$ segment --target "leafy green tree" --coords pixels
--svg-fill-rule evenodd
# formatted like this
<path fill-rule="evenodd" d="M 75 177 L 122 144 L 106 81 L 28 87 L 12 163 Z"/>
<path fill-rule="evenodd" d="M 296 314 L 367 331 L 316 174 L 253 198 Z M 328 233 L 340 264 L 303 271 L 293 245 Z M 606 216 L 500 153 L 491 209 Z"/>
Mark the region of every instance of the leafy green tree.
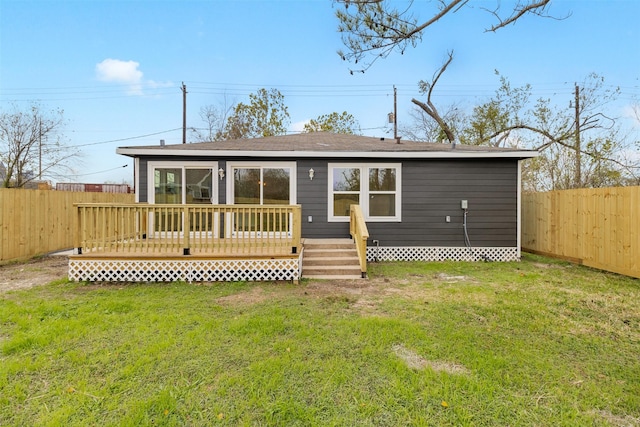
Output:
<path fill-rule="evenodd" d="M 523 123 L 523 115 L 530 102 L 531 88 L 529 84 L 514 89 L 506 77 L 502 76 L 496 70 L 496 74 L 500 80 L 500 86 L 493 97 L 485 103 L 475 106 L 467 124 L 459 136 L 461 142 L 474 145 L 482 144 L 496 146 L 496 147 L 508 145 L 512 132 L 510 128 Z"/>
<path fill-rule="evenodd" d="M 25 109 L 20 109 L 13 104 L 11 111 L 0 112 L 0 166 L 1 186 L 5 188 L 13 187 L 18 188 L 24 187 L 28 182 L 54 176 L 59 173 L 69 170 L 69 163 L 73 158 L 79 156 L 77 152 L 64 144 L 61 130 L 65 123 L 62 110 L 43 111 L 40 105 L 33 104 Z"/>
<path fill-rule="evenodd" d="M 306 133 L 323 131 L 336 133 L 356 135 L 360 134 L 360 127 L 358 121 L 350 114 L 345 111 L 340 114 L 336 112 L 319 116 L 317 119 L 312 119 L 304 125 L 304 132 Z"/>
<path fill-rule="evenodd" d="M 541 154 L 539 158 L 525 164 L 525 187 L 532 190 L 544 190 L 621 185 L 637 182 L 640 165 L 637 159 L 627 158 L 626 154 L 632 149 L 632 145 L 622 133 L 618 121 L 603 114 L 603 107 L 617 99 L 620 93 L 619 89 L 606 86 L 602 77 L 591 73 L 580 86 L 577 104 L 570 108 L 554 106 L 549 98 L 540 98 L 534 103 L 530 102 L 531 85 L 513 88 L 505 77 L 500 77 L 501 84 L 494 97 L 474 109 L 466 128 L 460 134 L 463 143 L 529 148 L 539 150 Z"/>
<path fill-rule="evenodd" d="M 241 103 L 237 104 L 228 118 L 223 132 L 220 139 L 235 139 L 265 137 L 285 134 L 290 121 L 288 109 L 284 103 L 284 96 L 276 89 L 268 90 L 263 88 L 258 90 L 256 94 L 250 94 L 250 99 L 249 104 Z"/>
<path fill-rule="evenodd" d="M 461 114 L 449 116 L 446 122 L 450 129 L 455 129 L 453 137 L 466 144 L 526 148 L 540 151 L 540 156 L 525 163 L 523 169 L 523 181 L 525 189 L 534 191 L 572 188 L 626 185 L 637 185 L 640 181 L 640 161 L 627 153 L 633 152 L 633 144 L 621 131 L 617 120 L 606 116 L 601 112 L 607 104 L 616 100 L 620 92 L 605 85 L 603 78 L 595 74 L 589 75 L 581 85 L 577 106 L 570 108 L 554 106 L 548 97 L 531 102 L 531 86 L 513 87 L 505 77 L 496 72 L 500 79 L 500 86 L 493 97 L 474 108 L 468 116 Z M 421 109 L 412 128 L 423 134 L 427 132 L 432 142 L 435 134 L 440 141 L 442 135 L 446 135 L 441 124 L 426 109 Z M 436 106 L 426 103 L 434 112 Z M 455 127 L 451 127 L 447 123 L 455 123 Z M 434 83 L 428 89 L 433 89 Z"/>

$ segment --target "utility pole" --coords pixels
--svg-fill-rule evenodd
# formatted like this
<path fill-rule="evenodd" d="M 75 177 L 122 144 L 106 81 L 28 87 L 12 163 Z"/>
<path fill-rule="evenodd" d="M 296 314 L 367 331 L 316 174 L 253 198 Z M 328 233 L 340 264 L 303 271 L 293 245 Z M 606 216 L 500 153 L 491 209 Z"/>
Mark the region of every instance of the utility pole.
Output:
<path fill-rule="evenodd" d="M 581 151 L 580 128 L 580 90 L 579 86 L 575 83 L 575 148 L 576 152 L 575 161 L 576 161 L 575 182 L 574 184 L 575 188 L 580 188 L 582 183 L 581 174 Z"/>
<path fill-rule="evenodd" d="M 394 140 L 395 138 L 397 144 L 400 144 L 400 139 L 402 138 L 398 136 L 397 131 L 397 91 L 395 85 L 393 86 L 394 94 L 394 107 L 393 112 L 388 114 L 388 122 L 389 124 L 393 123 L 394 127 Z"/>
<path fill-rule="evenodd" d="M 393 86 L 394 92 L 394 140 L 395 138 L 397 144 L 400 144 L 400 139 L 397 134 L 397 90 L 395 86 L 396 85 Z"/>
<path fill-rule="evenodd" d="M 186 97 L 187 93 L 186 86 L 183 81 L 181 89 L 183 94 L 183 123 L 182 142 L 184 144 L 186 144 Z"/>

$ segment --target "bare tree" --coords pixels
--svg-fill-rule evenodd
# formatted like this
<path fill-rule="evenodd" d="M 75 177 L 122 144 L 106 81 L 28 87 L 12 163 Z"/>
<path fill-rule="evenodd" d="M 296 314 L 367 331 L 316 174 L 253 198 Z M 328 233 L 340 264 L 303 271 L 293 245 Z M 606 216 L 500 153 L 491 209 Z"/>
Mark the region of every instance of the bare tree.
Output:
<path fill-rule="evenodd" d="M 401 127 L 401 132 L 405 139 L 424 142 L 449 142 L 440 125 L 420 107 L 414 105 L 408 113 L 411 120 L 410 123 L 403 123 Z M 453 134 L 457 136 L 462 128 L 466 123 L 467 117 L 460 103 L 451 103 L 440 110 L 443 120 L 447 123 Z"/>
<path fill-rule="evenodd" d="M 225 94 L 223 102 L 217 107 L 213 105 L 208 105 L 201 107 L 199 113 L 200 117 L 207 127 L 203 128 L 191 128 L 193 139 L 197 142 L 205 142 L 218 141 L 223 139 L 225 126 L 229 117 L 235 108 L 235 103 L 230 103 Z"/>
<path fill-rule="evenodd" d="M 422 94 L 427 94 L 426 103 L 415 99 L 410 100 L 436 122 L 451 145 L 455 146 L 455 136 L 452 129 L 444 118 L 440 114 L 431 99 L 433 90 L 439 79 L 453 60 L 453 52 L 449 51 L 447 60 L 435 74 L 431 82 L 421 81 L 419 83 L 420 90 Z"/>
<path fill-rule="evenodd" d="M 14 104 L 11 111 L 0 113 L 0 163 L 4 168 L 4 173 L 2 177 L 2 187 L 23 187 L 30 181 L 43 179 L 70 170 L 69 164 L 72 159 L 78 156 L 78 152 L 63 143 L 63 137 L 60 131 L 64 125 L 63 111 L 59 109 L 46 112 L 36 103 L 22 111 Z"/>
<path fill-rule="evenodd" d="M 415 47 L 421 39 L 425 29 L 461 8 L 469 5 L 470 0 L 440 0 L 432 2 L 417 2 L 414 8 L 414 0 L 408 1 L 403 9 L 392 7 L 389 2 L 378 0 L 335 0 L 342 6 L 335 11 L 339 21 L 338 30 L 341 34 L 346 50 L 337 52 L 342 58 L 356 64 L 361 63 L 367 57 L 371 58 L 361 69 L 352 71 L 364 72 L 379 58 L 385 58 L 395 50 L 402 54 L 409 47 Z M 496 6 L 492 9 L 480 8 L 484 11 L 494 16 L 497 22 L 484 30 L 493 32 L 514 23 L 526 15 L 549 16 L 547 12 L 551 0 L 518 0 L 513 7 L 505 11 L 501 6 L 500 0 L 496 0 Z M 436 9 L 428 11 L 428 18 L 419 20 L 413 14 L 415 8 L 428 9 L 427 4 L 437 4 Z"/>

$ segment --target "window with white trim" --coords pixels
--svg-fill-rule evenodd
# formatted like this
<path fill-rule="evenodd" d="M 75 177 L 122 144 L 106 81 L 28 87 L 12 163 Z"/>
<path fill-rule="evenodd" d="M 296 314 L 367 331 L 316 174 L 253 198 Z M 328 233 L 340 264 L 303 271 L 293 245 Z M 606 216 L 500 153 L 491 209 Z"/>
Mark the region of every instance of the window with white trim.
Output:
<path fill-rule="evenodd" d="M 296 203 L 296 164 L 292 162 L 228 162 L 227 167 L 232 177 L 227 179 L 227 200 L 228 204 L 243 205 L 251 204 L 266 205 L 290 205 Z M 229 232 L 234 233 L 240 232 L 249 233 L 248 235 L 262 235 L 266 232 L 271 233 L 275 236 L 284 233 L 291 235 L 293 223 L 293 214 L 278 209 L 270 210 L 266 209 L 257 216 L 248 212 L 230 215 L 226 221 Z"/>
<path fill-rule="evenodd" d="M 329 175 L 329 183 L 328 217 L 329 221 L 349 221 L 349 210 L 351 204 L 360 204 L 365 220 L 375 222 L 399 222 L 401 218 L 401 164 L 342 164 L 334 163 L 328 165 Z"/>
<path fill-rule="evenodd" d="M 191 162 L 153 161 L 148 163 L 148 203 L 153 204 L 218 204 L 217 162 Z M 149 229 L 155 236 L 164 237 L 175 233 L 182 234 L 185 229 L 185 219 L 182 211 L 163 213 L 157 211 L 149 214 Z M 195 233 L 217 233 L 218 215 L 210 212 L 200 216 L 190 223 L 189 231 Z"/>
<path fill-rule="evenodd" d="M 228 179 L 227 184 L 228 204 L 259 204 L 263 205 L 276 204 L 296 204 L 295 163 L 287 162 L 246 162 L 240 163 L 228 162 L 227 166 L 233 179 Z"/>
<path fill-rule="evenodd" d="M 218 202 L 217 181 L 217 163 L 191 162 L 183 163 L 163 161 L 159 162 L 149 162 L 148 169 L 149 173 L 148 180 L 148 203 L 163 204 L 214 204 Z"/>

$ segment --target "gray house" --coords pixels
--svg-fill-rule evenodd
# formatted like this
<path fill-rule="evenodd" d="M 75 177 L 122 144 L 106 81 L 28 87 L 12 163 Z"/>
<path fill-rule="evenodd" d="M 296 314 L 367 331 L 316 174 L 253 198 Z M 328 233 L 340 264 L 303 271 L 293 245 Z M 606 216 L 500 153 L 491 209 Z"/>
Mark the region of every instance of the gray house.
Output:
<path fill-rule="evenodd" d="M 306 239 L 348 238 L 350 234 L 349 213 L 351 204 L 359 204 L 369 233 L 366 254 L 368 260 L 485 260 L 510 261 L 520 259 L 520 223 L 521 161 L 538 155 L 535 151 L 505 148 L 425 143 L 379 138 L 318 132 L 303 134 L 191 144 L 121 147 L 116 152 L 135 159 L 136 201 L 149 204 L 276 205 L 299 205 L 301 209 L 301 238 Z"/>

